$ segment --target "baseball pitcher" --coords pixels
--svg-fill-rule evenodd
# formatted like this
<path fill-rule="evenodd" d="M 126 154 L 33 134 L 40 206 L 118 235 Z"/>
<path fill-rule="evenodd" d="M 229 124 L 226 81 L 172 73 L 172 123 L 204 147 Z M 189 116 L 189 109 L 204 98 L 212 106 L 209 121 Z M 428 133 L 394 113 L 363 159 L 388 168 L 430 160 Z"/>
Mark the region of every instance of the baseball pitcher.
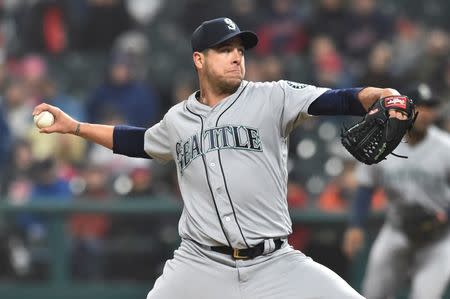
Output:
<path fill-rule="evenodd" d="M 383 109 L 378 111 L 389 118 L 386 122 L 411 123 L 410 102 L 395 90 L 387 88 L 353 88 L 332 90 L 284 80 L 276 82 L 249 82 L 245 80 L 245 51 L 257 45 L 258 39 L 254 32 L 243 31 L 228 17 L 203 22 L 194 32 L 191 39 L 193 63 L 198 75 L 200 89 L 168 111 L 159 123 L 148 129 L 125 126 L 110 126 L 78 122 L 58 108 L 44 103 L 35 107 L 33 115 L 47 110 L 54 114 L 56 121 L 51 127 L 41 129 L 42 134 L 55 132 L 74 134 L 102 145 L 119 154 L 175 162 L 184 206 L 179 223 L 179 233 L 182 240 L 172 259 L 166 262 L 163 272 L 148 295 L 147 299 L 210 298 L 226 299 L 251 298 L 297 298 L 308 299 L 319 298 L 336 299 L 363 298 L 335 273 L 295 250 L 287 242 L 287 237 L 292 231 L 286 198 L 288 141 L 290 132 L 312 115 L 365 115 L 372 104 L 384 98 L 401 102 L 385 110 L 388 99 L 379 102 Z M 379 153 L 388 155 L 381 148 Z"/>

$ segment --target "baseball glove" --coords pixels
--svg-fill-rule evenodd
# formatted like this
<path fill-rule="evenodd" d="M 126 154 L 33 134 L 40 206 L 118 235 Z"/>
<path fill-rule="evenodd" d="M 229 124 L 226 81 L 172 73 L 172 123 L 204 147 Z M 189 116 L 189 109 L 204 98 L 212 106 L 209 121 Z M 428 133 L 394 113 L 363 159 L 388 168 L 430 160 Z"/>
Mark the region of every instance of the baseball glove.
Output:
<path fill-rule="evenodd" d="M 427 210 L 419 205 L 411 205 L 413 206 L 404 207 L 401 212 L 401 229 L 406 235 L 413 245 L 419 247 L 428 244 L 428 243 L 438 239 L 444 235 L 448 228 L 448 224 L 444 222 L 439 221 L 435 213 Z"/>
<path fill-rule="evenodd" d="M 390 96 L 379 99 L 370 107 L 368 112 L 363 119 L 349 128 L 343 127 L 341 135 L 341 141 L 344 147 L 358 160 L 369 165 L 380 162 L 398 146 L 406 132 L 412 127 L 417 115 L 413 101 L 406 96 Z M 389 117 L 389 110 L 392 109 L 403 112 L 407 115 L 407 119 L 403 120 L 395 118 Z"/>

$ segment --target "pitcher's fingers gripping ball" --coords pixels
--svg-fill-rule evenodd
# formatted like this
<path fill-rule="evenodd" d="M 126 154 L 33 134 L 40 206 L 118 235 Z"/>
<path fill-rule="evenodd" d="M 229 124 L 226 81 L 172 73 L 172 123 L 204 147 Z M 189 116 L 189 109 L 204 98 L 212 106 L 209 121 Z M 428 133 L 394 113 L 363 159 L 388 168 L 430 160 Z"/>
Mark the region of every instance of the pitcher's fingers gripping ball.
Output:
<path fill-rule="evenodd" d="M 361 121 L 355 124 L 348 129 L 344 129 L 341 135 L 341 141 L 345 148 L 358 160 L 369 165 L 380 162 L 396 148 L 408 130 L 412 127 L 416 117 L 415 106 L 412 100 L 408 97 L 399 95 L 386 97 L 378 100 L 370 107 L 368 112 Z M 390 117 L 390 110 L 398 111 L 406 115 L 406 118 L 401 119 L 394 117 Z"/>
<path fill-rule="evenodd" d="M 34 122 L 36 126 L 40 129 L 49 127 L 54 124 L 55 120 L 53 114 L 48 111 L 42 111 L 42 112 L 34 116 Z"/>

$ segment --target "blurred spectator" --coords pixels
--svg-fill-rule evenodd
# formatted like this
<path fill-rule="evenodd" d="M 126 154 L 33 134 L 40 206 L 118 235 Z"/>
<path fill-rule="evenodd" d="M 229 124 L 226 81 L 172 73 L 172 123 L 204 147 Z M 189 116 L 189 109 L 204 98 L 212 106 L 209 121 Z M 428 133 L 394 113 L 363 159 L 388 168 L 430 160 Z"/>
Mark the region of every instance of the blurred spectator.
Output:
<path fill-rule="evenodd" d="M 157 238 L 163 227 L 164 219 L 163 221 L 164 216 L 158 216 L 156 214 L 149 218 L 148 215 L 136 215 L 132 217 L 128 215 L 115 215 L 114 217 L 113 226 L 115 235 L 124 235 L 128 236 L 135 235 L 142 233 L 152 238 Z M 126 194 L 122 194 L 124 200 L 151 200 L 155 193 L 155 187 L 154 189 L 152 174 L 149 167 L 137 167 L 131 170 L 126 174 L 126 178 L 129 179 L 130 186 L 128 191 Z"/>
<path fill-rule="evenodd" d="M 113 179 L 121 175 L 126 175 L 135 168 L 146 167 L 151 163 L 152 160 L 140 158 L 133 158 L 122 155 L 112 155 L 110 150 L 102 146 L 94 144 L 90 147 L 85 158 L 88 163 L 93 163 L 104 168 Z M 104 116 L 103 123 L 109 125 L 116 125 L 123 124 L 124 120 L 121 114 L 110 112 L 109 114 Z M 132 185 L 127 183 L 125 189 L 116 193 L 124 195 L 129 192 Z"/>
<path fill-rule="evenodd" d="M 19 81 L 12 81 L 7 87 L 5 93 L 2 104 L 6 121 L 7 121 L 12 136 L 17 139 L 21 139 L 25 138 L 29 130 L 33 123 L 32 114 L 33 104 L 30 99 L 23 83 Z"/>
<path fill-rule="evenodd" d="M 6 120 L 2 105 L 0 105 L 0 179 L 6 171 L 7 159 L 9 156 L 11 149 L 11 134 L 9 126 Z M 0 185 L 0 194 L 2 194 L 2 189 Z"/>
<path fill-rule="evenodd" d="M 104 214 L 76 213 L 70 219 L 70 225 L 73 238 L 72 251 L 72 265 L 74 277 L 78 279 L 103 279 L 105 274 L 104 272 L 105 252 L 104 241 L 107 236 L 111 223 L 109 216 Z M 86 164 L 88 165 L 82 172 L 82 176 L 85 186 L 84 190 L 78 198 L 88 201 L 106 201 L 110 199 L 111 193 L 109 190 L 107 171 L 103 167 L 91 164 Z"/>
<path fill-rule="evenodd" d="M 159 163 L 150 163 L 150 169 L 152 176 L 152 183 L 155 194 L 159 196 L 172 199 L 176 201 L 182 201 L 181 194 L 178 184 L 178 180 L 176 168 L 176 165 L 172 164 L 163 165 Z"/>
<path fill-rule="evenodd" d="M 50 157 L 54 158 L 59 162 L 58 167 L 70 167 L 70 164 L 80 163 L 84 159 L 87 145 L 86 141 L 75 136 L 65 134 L 57 136 L 49 134 L 41 134 L 35 126 L 31 124 L 28 128 L 26 136 L 32 147 L 33 155 L 36 159 L 41 160 L 46 159 Z M 38 92 L 40 96 L 38 102 L 46 101 L 63 109 L 67 109 L 73 113 L 81 121 L 85 120 L 85 112 L 81 102 L 58 91 L 55 81 L 43 76 L 40 80 Z M 27 117 L 31 119 L 31 110 L 27 112 Z"/>
<path fill-rule="evenodd" d="M 245 28 L 245 30 L 249 30 L 254 31 L 256 30 L 259 24 L 263 19 L 260 11 L 258 8 L 259 5 L 256 5 L 257 0 L 231 0 L 231 10 L 229 16 L 233 21 L 240 25 L 241 29 Z"/>
<path fill-rule="evenodd" d="M 31 194 L 32 184 L 31 169 L 34 161 L 30 144 L 25 140 L 16 140 L 12 146 L 12 150 L 10 154 L 6 156 L 8 159 L 5 165 L 6 172 L 4 172 L 1 178 L 2 180 L 0 186 L 0 197 L 8 199 L 12 202 L 18 204 L 22 203 L 28 200 Z"/>
<path fill-rule="evenodd" d="M 287 191 L 287 199 L 290 207 L 295 208 L 306 208 L 308 205 L 308 195 L 302 187 L 296 181 L 291 178 L 289 184 L 288 182 Z"/>
<path fill-rule="evenodd" d="M 301 53 L 305 48 L 308 40 L 305 29 L 305 24 L 297 12 L 296 3 L 291 0 L 271 0 L 271 12 L 266 18 L 265 22 L 256 30 L 260 41 L 254 51 L 260 55 L 281 54 L 285 55 Z"/>
<path fill-rule="evenodd" d="M 338 176 L 331 180 L 323 191 L 320 195 L 317 203 L 319 209 L 328 212 L 343 212 L 347 210 L 348 206 L 348 202 L 356 189 L 357 185 L 356 179 L 354 175 L 354 169 L 355 161 L 352 160 L 345 163 L 342 172 Z"/>
<path fill-rule="evenodd" d="M 30 143 L 32 147 L 33 156 L 39 160 L 52 157 L 59 161 L 58 168 L 70 166 L 67 164 L 76 164 L 82 162 L 85 158 L 87 145 L 86 141 L 71 135 L 65 135 L 55 136 L 48 134 L 41 134 L 37 128 L 34 125 L 29 131 L 27 135 L 27 139 Z"/>
<path fill-rule="evenodd" d="M 252 57 L 247 58 L 246 56 L 246 75 L 245 79 L 251 81 L 262 81 L 263 79 L 263 74 L 262 76 L 263 70 L 262 71 L 263 68 L 262 63 L 260 58 Z"/>
<path fill-rule="evenodd" d="M 269 55 L 271 56 L 266 56 L 260 59 L 260 75 L 262 80 L 265 81 L 275 81 L 279 80 L 279 78 L 283 76 L 284 72 L 284 66 L 279 56 L 273 55 Z"/>
<path fill-rule="evenodd" d="M 411 77 L 411 81 L 419 81 L 428 83 L 434 92 L 440 94 L 443 92 L 444 85 L 443 79 L 445 76 L 447 66 L 447 62 L 449 58 L 450 40 L 448 32 L 438 29 L 434 29 L 429 32 L 426 39 L 425 51 L 421 57 L 417 61 L 415 67 L 409 74 Z"/>
<path fill-rule="evenodd" d="M 55 81 L 49 78 L 45 78 L 42 80 L 41 89 L 42 97 L 40 101 L 44 101 L 52 105 L 56 106 L 69 113 L 75 118 L 80 121 L 85 121 L 86 119 L 84 108 L 80 100 L 71 97 L 59 90 Z"/>
<path fill-rule="evenodd" d="M 226 11 L 227 12 L 229 7 L 229 3 L 222 1 L 196 0 L 188 0 L 184 2 L 183 8 L 178 17 L 176 21 L 179 27 L 185 35 L 189 37 L 192 33 L 197 27 L 202 20 L 208 20 L 216 18 L 223 17 Z"/>
<path fill-rule="evenodd" d="M 15 25 L 14 19 L 15 7 L 20 1 L 3 1 L 0 5 L 0 60 L 2 65 L 2 69 L 7 56 L 11 53 L 17 53 L 20 42 L 17 33 L 17 29 Z"/>
<path fill-rule="evenodd" d="M 22 213 L 17 215 L 17 224 L 19 229 L 24 237 L 25 243 L 30 255 L 30 267 L 31 271 L 30 276 L 41 279 L 47 275 L 48 264 L 51 257 L 48 253 L 47 247 L 45 246 L 48 234 L 48 219 L 45 215 L 34 213 Z M 48 159 L 34 162 L 31 171 L 31 176 L 33 180 L 29 201 L 47 201 L 62 202 L 71 200 L 72 194 L 69 187 L 69 183 L 58 175 L 58 168 L 55 160 L 50 158 Z"/>
<path fill-rule="evenodd" d="M 163 266 L 163 262 L 164 258 L 170 256 L 170 252 L 174 244 L 178 241 L 178 237 L 175 224 L 177 221 L 177 215 L 168 215 L 156 213 L 150 216 L 147 214 L 140 214 L 131 216 L 123 214 L 114 216 L 112 220 L 112 226 L 109 240 L 115 244 L 126 244 L 135 242 L 139 240 L 137 248 L 129 246 L 125 249 L 120 251 L 112 251 L 109 257 L 116 266 L 121 271 L 116 270 L 109 273 L 114 277 L 124 277 L 128 279 L 137 277 L 141 277 L 155 279 L 159 276 Z M 130 181 L 130 190 L 124 199 L 137 201 L 142 200 L 152 200 L 156 199 L 156 192 L 161 193 L 161 186 L 156 187 L 153 181 L 153 169 L 143 166 L 134 168 L 126 176 Z M 173 197 L 174 191 L 167 194 L 163 194 L 164 197 Z M 152 268 L 147 266 L 152 264 Z M 167 184 L 167 180 L 163 183 Z M 141 261 L 145 261 L 144 265 Z"/>
<path fill-rule="evenodd" d="M 30 54 L 23 57 L 20 63 L 19 76 L 20 80 L 23 81 L 25 90 L 26 90 L 33 104 L 36 104 L 42 101 L 43 95 L 42 86 L 48 75 L 48 64 L 44 57 L 40 55 L 36 54 Z"/>
<path fill-rule="evenodd" d="M 326 86 L 332 88 L 338 88 L 344 86 L 351 86 L 350 78 L 346 73 L 343 57 L 338 51 L 332 39 L 326 36 L 317 36 L 311 43 L 311 61 L 313 68 L 312 73 L 316 85 L 321 86 Z"/>
<path fill-rule="evenodd" d="M 369 57 L 368 67 L 366 71 L 360 80 L 360 86 L 390 86 L 393 88 L 399 88 L 392 73 L 391 68 L 393 62 L 392 55 L 392 50 L 390 45 L 386 42 L 380 42 L 371 50 Z"/>
<path fill-rule="evenodd" d="M 81 21 L 84 22 L 80 25 L 81 31 L 79 36 L 80 48 L 92 50 L 92 49 L 105 51 L 110 49 L 116 37 L 121 33 L 132 28 L 133 23 L 125 6 L 125 0 L 81 0 L 79 2 L 82 17 Z"/>
<path fill-rule="evenodd" d="M 308 195 L 299 183 L 295 181 L 295 177 L 291 176 L 290 180 L 287 187 L 287 199 L 290 209 L 303 209 L 307 208 L 308 204 Z M 289 238 L 289 244 L 293 246 L 295 249 L 302 250 L 306 247 L 309 240 L 310 235 L 311 231 L 306 226 L 297 223 L 292 226 L 293 231 Z"/>
<path fill-rule="evenodd" d="M 315 2 L 316 7 L 314 12 L 310 16 L 308 25 L 310 34 L 313 36 L 319 36 L 326 35 L 330 37 L 333 41 L 338 46 L 339 50 L 343 50 L 344 44 L 344 40 L 342 37 L 347 34 L 349 13 L 344 4 L 344 0 L 321 0 Z"/>
<path fill-rule="evenodd" d="M 163 0 L 154 0 L 150 1 L 146 0 L 125 0 L 125 5 L 129 14 L 135 22 L 140 26 L 147 26 L 157 14 L 161 8 L 163 4 Z"/>
<path fill-rule="evenodd" d="M 407 13 L 422 23 L 428 26 L 438 26 L 442 28 L 450 28 L 449 16 L 450 8 L 450 2 L 445 0 L 437 0 L 423 1 L 418 0 L 414 1 L 410 1 L 404 2 L 404 5 L 397 6 L 397 10 L 404 10 L 409 12 Z"/>
<path fill-rule="evenodd" d="M 155 123 L 159 117 L 159 100 L 154 91 L 135 78 L 131 71 L 131 62 L 129 56 L 118 54 L 113 57 L 108 72 L 108 77 L 105 82 L 95 89 L 92 95 L 88 100 L 87 107 L 88 120 L 92 122 L 104 122 L 106 115 L 111 113 L 122 115 L 126 124 L 135 126 L 148 127 Z"/>
<path fill-rule="evenodd" d="M 116 55 L 122 55 L 128 57 L 129 61 L 129 66 L 131 75 L 135 80 L 142 81 L 146 79 L 149 67 L 150 47 L 150 43 L 147 36 L 143 33 L 139 31 L 127 31 L 118 36 L 114 43 L 112 52 Z"/>
<path fill-rule="evenodd" d="M 358 184 L 355 175 L 355 160 L 349 160 L 344 162 L 344 167 L 341 173 L 337 176 L 329 181 L 327 185 L 319 197 L 317 204 L 319 209 L 326 212 L 343 212 L 347 211 L 349 207 L 349 203 L 355 192 Z M 371 203 L 372 210 L 377 211 L 384 209 L 386 205 L 386 199 L 383 191 L 380 189 L 374 193 L 373 200 Z"/>
<path fill-rule="evenodd" d="M 48 200 L 53 201 L 66 201 L 71 199 L 72 195 L 68 182 L 59 177 L 57 164 L 55 160 L 51 158 L 34 162 L 31 169 L 31 175 L 33 179 L 33 184 L 31 189 L 30 198 L 31 201 L 44 201 Z M 46 221 L 44 215 L 21 214 L 18 219 L 19 225 L 25 233 L 29 241 L 36 242 L 41 241 L 47 234 Z"/>
<path fill-rule="evenodd" d="M 423 27 L 418 23 L 405 17 L 401 17 L 396 20 L 395 28 L 396 28 L 392 43 L 392 54 L 395 59 L 391 59 L 391 68 L 394 76 L 402 78 L 409 75 L 406 73 L 412 70 L 419 58 L 423 53 L 425 49 L 425 32 Z"/>
<path fill-rule="evenodd" d="M 6 57 L 1 56 L 5 54 L 0 52 L 0 93 L 3 95 L 7 84 L 8 78 L 8 71 L 7 66 L 5 61 L 4 61 Z M 0 38 L 1 40 L 1 36 Z"/>
<path fill-rule="evenodd" d="M 154 195 L 154 189 L 153 185 L 152 174 L 149 168 L 139 167 L 133 169 L 129 175 L 132 183 L 132 188 L 127 197 L 133 198 L 144 197 L 148 198 L 149 196 Z"/>
<path fill-rule="evenodd" d="M 18 28 L 18 35 L 21 39 L 23 46 L 26 51 L 46 52 L 53 54 L 58 54 L 63 52 L 69 45 L 67 8 L 65 6 L 65 1 L 49 0 L 44 1 L 20 1 L 16 8 L 17 15 L 16 17 Z"/>
<path fill-rule="evenodd" d="M 173 105 L 177 103 L 181 102 L 185 100 L 195 91 L 196 91 L 197 84 L 193 76 L 185 74 L 181 74 L 181 75 L 177 77 L 174 81 L 174 87 L 173 87 L 171 96 L 172 100 L 171 99 L 170 105 Z"/>
<path fill-rule="evenodd" d="M 348 22 L 348 28 L 347 33 L 344 38 L 346 52 L 353 60 L 353 67 L 352 71 L 357 75 L 362 73 L 364 70 L 364 63 L 370 51 L 379 40 L 390 40 L 393 30 L 393 23 L 392 19 L 382 12 L 378 3 L 374 0 L 351 0 L 351 10 Z"/>

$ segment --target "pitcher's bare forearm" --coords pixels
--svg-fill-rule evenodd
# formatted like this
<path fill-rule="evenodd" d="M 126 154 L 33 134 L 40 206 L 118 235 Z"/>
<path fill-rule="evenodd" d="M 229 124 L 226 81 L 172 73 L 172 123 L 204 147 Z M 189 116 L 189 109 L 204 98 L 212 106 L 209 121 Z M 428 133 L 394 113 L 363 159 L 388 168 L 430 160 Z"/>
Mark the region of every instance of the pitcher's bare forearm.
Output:
<path fill-rule="evenodd" d="M 370 87 L 366 87 L 361 90 L 358 95 L 358 98 L 361 103 L 366 110 L 367 111 L 375 101 L 381 98 L 386 97 L 392 95 L 399 95 L 399 92 L 397 90 L 390 88 L 382 88 Z"/>
<path fill-rule="evenodd" d="M 57 107 L 44 103 L 43 103 L 36 106 L 33 111 L 33 115 L 37 115 L 43 111 L 48 111 L 53 114 L 55 121 L 51 126 L 38 130 L 42 133 L 50 134 L 53 133 L 70 134 L 77 135 L 90 141 L 101 145 L 111 149 L 113 148 L 113 136 L 114 126 L 104 125 L 98 124 L 82 123 L 76 120 Z"/>
<path fill-rule="evenodd" d="M 113 148 L 113 138 L 114 126 L 108 125 L 95 124 L 85 123 L 79 123 L 79 128 L 78 132 L 76 127 L 72 134 L 77 135 L 85 139 L 111 149 Z"/>

